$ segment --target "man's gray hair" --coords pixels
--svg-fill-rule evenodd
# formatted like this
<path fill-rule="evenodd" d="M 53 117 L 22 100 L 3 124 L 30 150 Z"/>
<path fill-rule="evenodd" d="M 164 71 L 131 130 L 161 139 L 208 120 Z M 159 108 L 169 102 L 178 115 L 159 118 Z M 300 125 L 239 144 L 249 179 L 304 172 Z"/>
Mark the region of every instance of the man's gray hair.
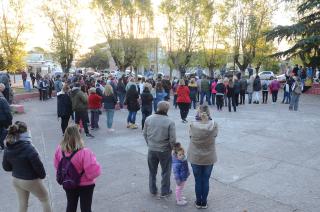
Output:
<path fill-rule="evenodd" d="M 157 105 L 157 112 L 162 112 L 167 113 L 170 107 L 170 103 L 166 101 L 160 101 Z"/>

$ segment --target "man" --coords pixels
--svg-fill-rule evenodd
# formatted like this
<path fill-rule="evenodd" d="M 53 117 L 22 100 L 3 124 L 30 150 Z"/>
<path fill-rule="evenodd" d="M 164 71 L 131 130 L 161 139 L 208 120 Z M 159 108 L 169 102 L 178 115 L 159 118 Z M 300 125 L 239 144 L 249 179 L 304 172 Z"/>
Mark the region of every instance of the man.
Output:
<path fill-rule="evenodd" d="M 243 104 L 244 106 L 245 102 L 245 97 L 247 90 L 248 84 L 246 79 L 245 78 L 241 78 L 240 83 L 240 105 Z"/>
<path fill-rule="evenodd" d="M 23 87 L 25 87 L 26 82 L 27 78 L 27 74 L 26 71 L 22 71 L 21 74 L 21 75 L 23 82 Z"/>
<path fill-rule="evenodd" d="M 34 86 L 36 78 L 34 73 L 32 72 L 30 72 L 30 76 L 32 84 L 33 89 L 35 86 Z"/>
<path fill-rule="evenodd" d="M 156 178 L 158 167 L 159 162 L 162 170 L 161 193 L 161 197 L 166 197 L 172 193 L 170 187 L 170 183 L 171 169 L 172 163 L 171 154 L 172 148 L 176 141 L 176 136 L 175 125 L 174 121 L 170 120 L 167 114 L 169 109 L 170 103 L 166 101 L 160 101 L 157 106 L 157 112 L 146 119 L 143 131 L 144 137 L 148 146 L 148 156 L 149 178 L 149 190 L 152 195 L 157 195 L 158 191 L 156 184 Z"/>
<path fill-rule="evenodd" d="M 0 83 L 0 150 L 3 150 L 4 148 L 4 141 L 7 134 L 7 129 L 12 123 L 12 116 L 9 104 L 8 103 L 2 92 L 5 90 L 5 85 L 2 83 Z"/>
<path fill-rule="evenodd" d="M 72 104 L 72 108 L 75 113 L 75 122 L 78 126 L 80 124 L 80 120 L 81 120 L 87 137 L 91 138 L 95 137 L 93 135 L 89 133 L 88 124 L 89 119 L 88 116 L 88 98 L 86 94 L 80 89 L 80 83 L 77 82 L 72 89 L 71 96 Z"/>
<path fill-rule="evenodd" d="M 206 96 L 206 99 L 208 103 L 208 105 L 211 105 L 210 94 L 211 94 L 210 91 L 210 83 L 207 77 L 205 76 L 201 81 L 200 83 L 201 93 L 200 105 L 204 104 L 203 103 L 204 96 Z"/>
<path fill-rule="evenodd" d="M 5 88 L 2 92 L 3 96 L 5 97 L 7 101 L 9 101 L 10 85 L 10 78 L 9 74 L 5 71 L 1 71 L 3 72 L 0 72 L 0 83 L 3 83 L 5 87 Z"/>
<path fill-rule="evenodd" d="M 62 90 L 63 86 L 63 85 L 60 75 L 57 75 L 56 80 L 54 82 L 54 89 L 56 92 L 57 93 L 58 93 Z"/>

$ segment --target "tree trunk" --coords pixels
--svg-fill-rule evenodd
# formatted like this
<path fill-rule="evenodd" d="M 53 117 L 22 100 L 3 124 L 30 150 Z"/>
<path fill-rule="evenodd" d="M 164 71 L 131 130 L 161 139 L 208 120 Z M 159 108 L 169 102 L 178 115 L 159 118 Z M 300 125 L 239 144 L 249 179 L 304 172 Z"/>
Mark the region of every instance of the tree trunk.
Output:
<path fill-rule="evenodd" d="M 214 78 L 214 67 L 210 66 L 209 69 L 209 73 L 211 78 Z"/>
<path fill-rule="evenodd" d="M 184 66 L 180 66 L 179 68 L 180 76 L 181 79 L 185 76 L 186 70 Z"/>
<path fill-rule="evenodd" d="M 173 68 L 171 67 L 169 67 L 169 72 L 170 82 L 172 80 Z"/>

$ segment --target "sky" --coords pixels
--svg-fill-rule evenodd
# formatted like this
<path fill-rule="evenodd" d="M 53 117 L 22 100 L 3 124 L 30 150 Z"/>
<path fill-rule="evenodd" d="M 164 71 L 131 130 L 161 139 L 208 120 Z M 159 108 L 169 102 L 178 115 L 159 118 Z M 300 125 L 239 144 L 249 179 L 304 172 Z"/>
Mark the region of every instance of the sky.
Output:
<path fill-rule="evenodd" d="M 48 50 L 50 49 L 50 42 L 52 35 L 48 22 L 42 13 L 40 7 L 42 0 L 27 0 L 26 9 L 26 17 L 29 22 L 31 27 L 28 31 L 25 36 L 25 41 L 27 50 L 30 50 L 34 47 L 41 47 Z M 82 54 L 88 52 L 88 48 L 95 45 L 95 44 L 105 42 L 105 39 L 103 35 L 100 30 L 97 15 L 89 8 L 89 4 L 90 0 L 80 0 L 81 13 L 79 16 L 79 22 L 81 23 L 80 34 L 80 38 L 79 42 L 80 46 L 79 53 Z M 291 20 L 293 13 L 288 12 L 284 6 L 280 4 L 280 9 L 275 15 L 272 20 L 274 25 L 287 25 L 291 24 Z M 152 0 L 153 5 L 155 12 L 154 24 L 158 29 L 163 27 L 163 19 L 159 15 L 157 9 L 161 1 L 162 0 Z M 285 42 L 280 43 L 278 48 L 282 50 L 286 49 L 289 45 Z M 160 31 L 155 33 L 160 34 Z"/>

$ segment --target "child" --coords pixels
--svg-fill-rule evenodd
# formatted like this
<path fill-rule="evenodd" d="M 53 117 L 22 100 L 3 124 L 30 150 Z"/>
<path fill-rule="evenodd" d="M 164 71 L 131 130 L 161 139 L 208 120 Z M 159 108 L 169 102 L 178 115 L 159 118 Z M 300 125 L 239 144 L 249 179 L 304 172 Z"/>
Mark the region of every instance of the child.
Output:
<path fill-rule="evenodd" d="M 201 113 L 205 112 L 205 114 L 206 112 L 209 118 L 209 120 L 213 120 L 212 119 L 210 115 L 210 111 L 208 105 L 204 103 L 204 104 L 199 106 L 197 112 L 195 119 L 198 121 L 202 120 L 201 119 Z"/>
<path fill-rule="evenodd" d="M 186 159 L 184 149 L 182 148 L 180 143 L 176 143 L 174 146 L 173 150 L 172 159 L 172 164 L 174 175 L 176 182 L 176 197 L 177 205 L 178 205 L 182 206 L 187 204 L 187 202 L 183 196 L 182 198 L 182 191 L 186 182 L 187 179 L 190 174 L 188 166 L 188 163 Z"/>

